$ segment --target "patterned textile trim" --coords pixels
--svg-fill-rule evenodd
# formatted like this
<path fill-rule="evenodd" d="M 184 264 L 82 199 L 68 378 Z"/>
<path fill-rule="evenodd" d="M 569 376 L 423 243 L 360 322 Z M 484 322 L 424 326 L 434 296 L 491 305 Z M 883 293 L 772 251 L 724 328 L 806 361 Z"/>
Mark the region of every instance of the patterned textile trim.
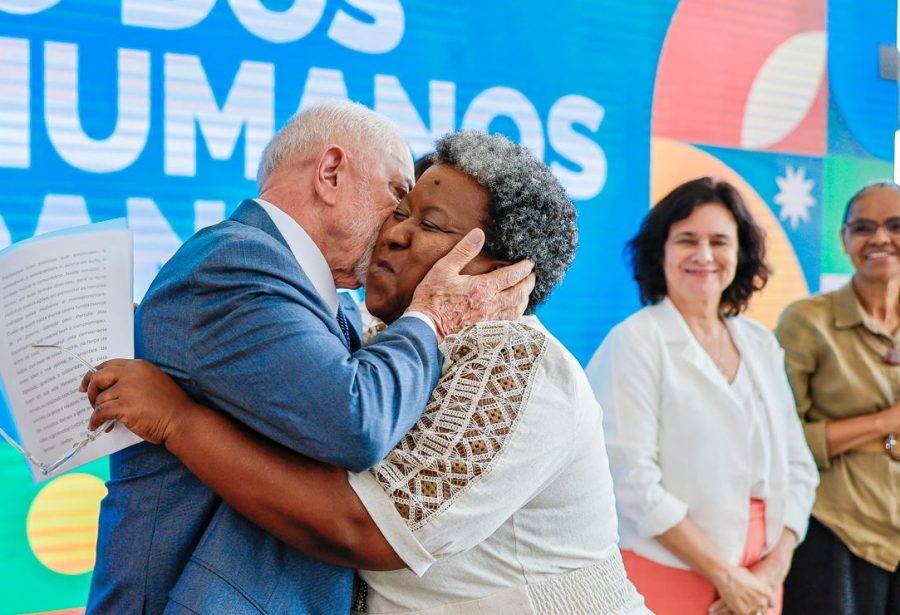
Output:
<path fill-rule="evenodd" d="M 446 356 L 443 373 L 420 420 L 379 465 L 370 470 L 412 531 L 420 528 L 432 517 L 450 506 L 455 498 L 488 473 L 514 432 L 520 413 L 527 403 L 537 366 L 547 347 L 547 337 L 541 331 L 517 322 L 491 321 L 477 324 L 445 339 L 442 345 Z"/>
<path fill-rule="evenodd" d="M 354 592 L 351 611 L 358 613 L 368 613 L 368 585 L 357 573 L 354 577 L 353 594 Z"/>
<path fill-rule="evenodd" d="M 632 584 L 627 578 L 619 549 L 615 549 L 613 554 L 609 558 L 598 564 L 554 577 L 544 582 L 526 586 L 537 614 L 563 613 L 592 615 L 649 612 L 642 607 L 643 599 Z"/>

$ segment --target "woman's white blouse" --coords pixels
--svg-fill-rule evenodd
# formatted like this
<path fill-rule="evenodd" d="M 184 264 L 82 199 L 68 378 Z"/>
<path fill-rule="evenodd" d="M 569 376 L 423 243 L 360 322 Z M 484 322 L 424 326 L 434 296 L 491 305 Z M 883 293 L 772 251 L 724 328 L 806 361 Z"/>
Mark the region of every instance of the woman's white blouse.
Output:
<path fill-rule="evenodd" d="M 760 393 L 752 380 L 745 362 L 741 361 L 734 380 L 731 384 L 731 388 L 739 403 L 746 413 L 747 434 L 749 439 L 750 463 L 748 470 L 751 485 L 750 496 L 754 498 L 763 499 L 768 498 L 768 488 L 767 477 L 769 473 L 772 458 L 771 443 L 771 430 L 763 399 Z"/>
<path fill-rule="evenodd" d="M 553 612 L 646 613 L 642 600 L 626 578 L 619 554 L 613 493 L 603 435 L 600 410 L 580 365 L 532 316 L 519 322 L 483 322 L 447 339 L 440 345 L 445 358 L 442 376 L 419 422 L 384 461 L 369 471 L 349 475 L 351 484 L 386 539 L 409 568 L 393 572 L 359 571 L 367 589 L 357 608 L 370 613 L 415 612 L 440 613 L 546 613 Z"/>
<path fill-rule="evenodd" d="M 604 413 L 604 428 L 616 495 L 621 547 L 665 565 L 688 568 L 654 538 L 678 524 L 687 514 L 730 562 L 737 565 L 743 552 L 749 519 L 749 500 L 757 487 L 766 495 L 767 550 L 772 547 L 786 525 L 803 539 L 819 476 L 804 438 L 784 370 L 783 353 L 771 331 L 740 316 L 726 320 L 748 378 L 761 397 L 758 411 L 747 408 L 698 343 L 670 299 L 637 312 L 611 330 L 586 370 Z M 751 412 L 761 415 L 770 432 L 760 430 L 757 437 L 766 439 L 769 447 L 754 444 Z"/>

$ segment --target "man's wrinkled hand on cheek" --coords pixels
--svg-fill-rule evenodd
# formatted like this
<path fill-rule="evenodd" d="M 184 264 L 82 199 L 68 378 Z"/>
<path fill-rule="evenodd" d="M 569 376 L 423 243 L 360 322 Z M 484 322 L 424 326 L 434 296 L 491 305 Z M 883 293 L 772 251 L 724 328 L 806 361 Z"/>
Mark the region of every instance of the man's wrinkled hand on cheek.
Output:
<path fill-rule="evenodd" d="M 416 288 L 409 310 L 425 313 L 434 321 L 440 339 L 474 323 L 490 320 L 516 320 L 522 316 L 527 308 L 530 294 L 534 287 L 533 261 L 525 260 L 499 268 L 487 273 L 472 276 L 461 273 L 462 269 L 480 253 L 485 241 L 484 231 L 474 228 L 445 256 L 436 263 Z"/>

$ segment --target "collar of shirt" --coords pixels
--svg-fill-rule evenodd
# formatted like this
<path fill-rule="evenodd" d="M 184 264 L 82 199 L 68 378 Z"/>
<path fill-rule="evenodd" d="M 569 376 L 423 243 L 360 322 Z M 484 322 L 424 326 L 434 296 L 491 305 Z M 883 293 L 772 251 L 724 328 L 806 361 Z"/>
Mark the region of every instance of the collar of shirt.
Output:
<path fill-rule="evenodd" d="M 284 238 L 299 265 L 310 280 L 317 293 L 330 308 L 332 314 L 336 314 L 339 304 L 338 296 L 331 270 L 321 251 L 301 225 L 275 205 L 257 197 L 255 201 L 265 210 L 278 230 Z"/>
<path fill-rule="evenodd" d="M 848 282 L 847 284 L 832 293 L 834 317 L 834 326 L 838 329 L 848 329 L 862 325 L 874 335 L 892 340 L 895 345 L 900 342 L 900 329 L 893 336 L 880 326 L 865 312 L 853 287 L 852 282 Z"/>
<path fill-rule="evenodd" d="M 863 324 L 863 312 L 855 292 L 852 287 L 852 283 L 848 283 L 833 293 L 834 326 L 839 329 L 850 328 Z"/>

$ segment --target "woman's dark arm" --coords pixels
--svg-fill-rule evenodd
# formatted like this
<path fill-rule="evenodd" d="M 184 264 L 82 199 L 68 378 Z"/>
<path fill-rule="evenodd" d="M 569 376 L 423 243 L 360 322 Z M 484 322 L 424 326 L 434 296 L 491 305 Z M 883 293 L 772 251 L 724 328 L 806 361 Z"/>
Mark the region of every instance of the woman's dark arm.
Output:
<path fill-rule="evenodd" d="M 875 449 L 883 448 L 883 442 L 888 434 L 900 432 L 900 403 L 877 412 L 843 419 L 829 420 L 825 429 L 828 457 L 833 458 L 852 450 L 871 450 L 874 444 Z"/>
<path fill-rule="evenodd" d="M 404 564 L 389 545 L 348 483 L 346 471 L 305 458 L 262 437 L 222 414 L 192 401 L 171 378 L 147 361 L 114 360 L 102 364 L 98 372 L 86 375 L 82 385 L 95 408 L 90 427 L 95 429 L 107 420 L 114 419 L 139 436 L 155 444 L 162 444 L 235 510 L 279 539 L 310 557 L 336 565 L 373 570 L 393 570 L 403 568 Z"/>

